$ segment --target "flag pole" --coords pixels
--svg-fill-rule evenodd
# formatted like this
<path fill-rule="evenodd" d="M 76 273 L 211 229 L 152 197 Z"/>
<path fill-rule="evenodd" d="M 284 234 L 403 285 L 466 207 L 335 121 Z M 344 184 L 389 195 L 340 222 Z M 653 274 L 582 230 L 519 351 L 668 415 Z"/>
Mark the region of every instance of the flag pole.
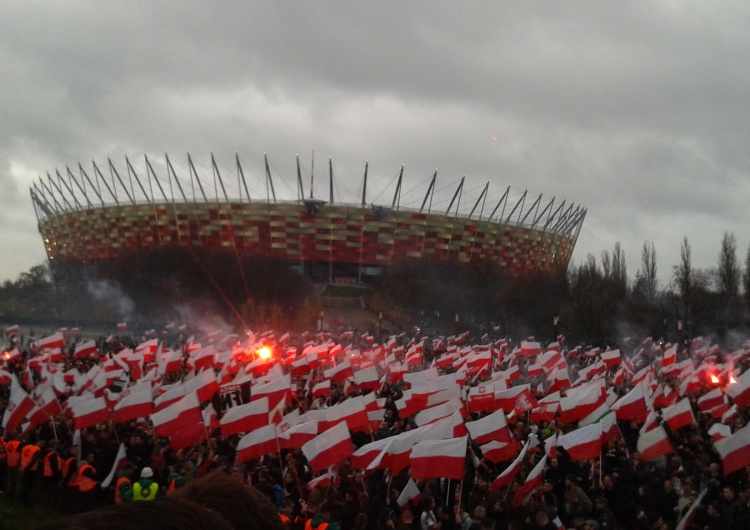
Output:
<path fill-rule="evenodd" d="M 364 478 L 364 474 L 363 472 L 359 474 L 363 487 L 365 493 L 369 498 L 369 493 L 368 493 L 366 484 Z M 388 491 L 390 491 L 390 479 L 389 482 Z M 391 470 L 391 477 L 393 476 L 393 472 Z"/>
<path fill-rule="evenodd" d="M 447 485 L 446 498 L 446 502 L 445 506 L 448 507 L 449 502 L 450 492 L 451 479 L 449 477 Z"/>
<path fill-rule="evenodd" d="M 110 427 L 114 434 L 117 442 L 120 443 L 119 437 L 117 433 L 117 431 L 112 420 L 110 419 L 109 421 Z"/>

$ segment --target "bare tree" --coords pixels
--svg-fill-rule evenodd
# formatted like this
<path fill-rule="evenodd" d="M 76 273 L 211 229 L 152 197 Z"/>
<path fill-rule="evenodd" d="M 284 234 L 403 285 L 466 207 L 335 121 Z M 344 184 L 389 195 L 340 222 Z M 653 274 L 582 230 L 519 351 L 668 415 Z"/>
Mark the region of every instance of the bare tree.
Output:
<path fill-rule="evenodd" d="M 655 297 L 657 289 L 657 281 L 656 250 L 653 242 L 644 242 L 642 250 L 641 275 L 644 280 L 646 294 L 649 300 L 653 300 Z"/>
<path fill-rule="evenodd" d="M 744 294 L 746 299 L 750 304 L 750 247 L 749 245 L 745 260 L 745 271 L 742 278 L 743 282 Z"/>
<path fill-rule="evenodd" d="M 604 250 L 601 255 L 601 260 L 602 270 L 604 278 L 610 278 L 612 273 L 612 260 L 608 251 Z"/>
<path fill-rule="evenodd" d="M 737 263 L 736 248 L 736 240 L 733 233 L 724 232 L 719 258 L 718 273 L 718 289 L 720 294 L 726 298 L 732 298 L 736 297 L 739 291 L 740 275 L 740 270 Z"/>
<path fill-rule="evenodd" d="M 694 273 L 692 268 L 691 259 L 691 248 L 687 236 L 684 236 L 680 251 L 680 264 L 675 267 L 674 283 L 679 296 L 679 302 L 681 306 L 679 312 L 681 317 L 684 321 L 688 321 L 691 317 L 691 305 L 695 283 Z"/>
<path fill-rule="evenodd" d="M 627 270 L 625 258 L 625 254 L 621 247 L 620 242 L 616 242 L 612 256 L 612 277 L 623 289 L 627 284 Z"/>

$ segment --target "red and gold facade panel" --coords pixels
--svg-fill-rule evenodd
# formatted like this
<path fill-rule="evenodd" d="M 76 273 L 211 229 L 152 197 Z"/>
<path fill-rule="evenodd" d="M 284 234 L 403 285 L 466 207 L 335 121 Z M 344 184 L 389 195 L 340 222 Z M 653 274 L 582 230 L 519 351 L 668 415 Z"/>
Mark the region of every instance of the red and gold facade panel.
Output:
<path fill-rule="evenodd" d="M 568 265 L 575 242 L 574 237 L 541 230 L 456 216 L 422 213 L 406 210 L 393 210 L 384 218 L 377 218 L 369 208 L 343 205 L 326 205 L 316 214 L 311 214 L 299 203 L 186 203 L 171 204 L 144 204 L 95 208 L 62 214 L 42 220 L 39 227 L 50 259 L 85 261 L 116 258 L 131 252 L 146 252 L 164 247 L 191 246 L 206 252 L 233 249 L 244 255 L 273 255 L 292 261 L 335 262 L 375 266 L 386 266 L 402 258 L 453 259 L 463 262 L 491 260 L 504 267 L 521 269 L 536 268 L 546 269 L 555 264 Z"/>

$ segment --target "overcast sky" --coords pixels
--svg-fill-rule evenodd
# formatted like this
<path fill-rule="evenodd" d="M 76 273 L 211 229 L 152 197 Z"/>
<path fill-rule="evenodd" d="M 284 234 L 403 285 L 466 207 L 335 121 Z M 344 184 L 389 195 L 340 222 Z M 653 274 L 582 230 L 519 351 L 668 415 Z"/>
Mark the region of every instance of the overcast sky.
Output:
<path fill-rule="evenodd" d="M 528 193 L 584 205 L 588 211 L 573 258 L 576 263 L 621 241 L 631 279 L 638 268 L 643 241 L 655 242 L 660 278 L 666 281 L 678 259 L 682 236 L 690 238 L 694 267 L 715 267 L 724 230 L 735 233 L 742 263 L 750 241 L 749 205 L 750 193 L 750 2 L 349 2 L 64 1 L 45 2 L 0 0 L 0 280 L 11 278 L 46 259 L 28 189 L 37 176 L 80 163 L 89 171 L 92 159 L 106 167 L 107 156 L 121 169 L 126 155 L 142 168 L 144 152 L 161 168 L 165 151 L 182 168 L 187 150 L 212 186 L 210 151 L 215 153 L 223 173 L 235 180 L 234 153 L 238 151 L 256 193 L 261 195 L 263 152 L 268 152 L 275 174 L 294 185 L 294 156 L 299 152 L 308 176 L 315 148 L 315 175 L 323 175 L 328 156 L 333 157 L 339 199 L 357 201 L 366 158 L 371 162 L 367 201 L 390 203 L 398 170 L 405 163 L 404 202 L 421 200 L 433 171 L 438 168 L 438 188 L 449 196 L 466 173 L 463 202 L 473 202 L 490 179 L 490 199 L 498 200 L 510 183 L 512 201 Z"/>

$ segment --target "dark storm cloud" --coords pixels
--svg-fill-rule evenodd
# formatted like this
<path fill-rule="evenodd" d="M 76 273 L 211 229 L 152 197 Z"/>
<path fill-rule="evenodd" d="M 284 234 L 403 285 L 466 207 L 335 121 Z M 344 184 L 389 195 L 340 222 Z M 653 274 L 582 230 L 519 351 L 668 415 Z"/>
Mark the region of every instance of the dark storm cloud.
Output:
<path fill-rule="evenodd" d="M 750 241 L 745 215 L 750 167 L 747 126 L 750 50 L 747 31 L 750 8 L 743 3 L 624 2 L 414 3 L 288 2 L 122 2 L 17 3 L 0 1 L 0 123 L 0 234 L 7 251 L 0 278 L 13 277 L 44 258 L 27 189 L 37 175 L 111 158 L 122 165 L 125 154 L 142 164 L 144 151 L 162 168 L 165 151 L 180 168 L 189 149 L 201 172 L 210 175 L 210 150 L 215 152 L 223 172 L 232 175 L 234 152 L 239 152 L 256 193 L 263 193 L 262 153 L 267 150 L 276 173 L 294 176 L 294 153 L 300 153 L 307 185 L 314 147 L 316 175 L 324 175 L 328 156 L 333 156 L 337 193 L 349 201 L 359 197 L 365 158 L 370 158 L 370 200 L 387 204 L 392 196 L 394 175 L 406 164 L 405 201 L 420 202 L 433 171 L 439 169 L 438 187 L 450 196 L 464 173 L 467 177 L 465 203 L 471 203 L 490 179 L 490 200 L 498 200 L 509 183 L 514 201 L 528 188 L 530 194 L 582 203 L 589 211 L 575 254 L 576 261 L 622 241 L 631 275 L 636 271 L 643 240 L 655 240 L 662 278 L 677 261 L 682 235 L 690 237 L 696 267 L 714 266 L 723 230 L 735 231 L 741 252 Z M 295 195 L 293 179 L 284 185 Z"/>

